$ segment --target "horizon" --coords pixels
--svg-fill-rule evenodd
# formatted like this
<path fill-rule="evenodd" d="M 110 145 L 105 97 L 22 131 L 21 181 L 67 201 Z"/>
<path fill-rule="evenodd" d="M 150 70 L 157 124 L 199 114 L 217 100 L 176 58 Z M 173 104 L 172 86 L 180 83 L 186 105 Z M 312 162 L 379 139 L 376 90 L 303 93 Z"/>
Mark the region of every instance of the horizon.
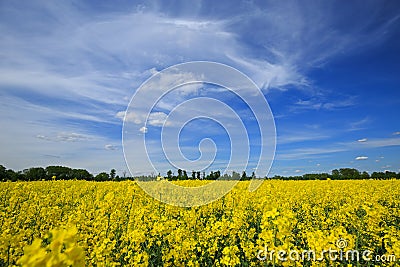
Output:
<path fill-rule="evenodd" d="M 315 173 L 317 172 L 299 174 L 284 176 L 286 175 L 262 176 L 257 176 L 254 178 L 261 179 L 271 179 L 277 177 L 287 178 L 294 177 L 301 177 L 305 175 L 320 175 L 327 174 L 332 176 L 334 171 L 346 170 L 356 170 L 361 175 L 365 172 L 370 176 L 375 173 L 376 174 L 382 174 L 395 173 L 396 175 L 400 175 L 400 170 L 398 173 L 387 170 L 377 170 L 370 172 L 365 170 L 361 170 L 354 168 L 339 168 L 341 167 L 325 172 Z M 5 168 L 6 171 L 9 170 L 13 171 L 15 173 L 21 173 L 23 174 L 31 169 L 39 168 L 43 168 L 45 170 L 49 167 L 64 167 L 69 168 L 75 170 L 84 170 L 89 172 L 93 177 L 99 174 L 103 174 L 104 173 L 109 174 L 116 169 L 112 168 L 108 170 L 104 170 L 97 172 L 93 173 L 85 169 L 77 169 L 69 166 L 61 165 L 36 166 L 25 168 L 18 170 L 12 169 L 0 164 L 0 166 Z M 169 169 L 165 174 L 161 173 L 158 174 L 154 173 L 144 174 L 136 176 L 126 176 L 123 178 L 128 178 L 151 177 L 156 178 L 159 176 L 164 177 L 168 177 L 168 173 L 170 170 L 173 177 L 179 177 L 179 169 Z M 242 175 L 244 171 L 247 177 L 252 177 L 253 173 L 252 172 L 248 173 L 247 171 L 232 170 L 230 173 L 220 173 L 220 177 L 224 176 L 233 177 L 234 174 Z M 194 170 L 195 173 L 200 172 L 202 178 L 204 174 L 207 176 L 211 174 L 211 172 L 215 173 L 221 171 L 216 169 L 217 170 L 211 170 L 208 172 L 198 171 Z M 192 170 L 181 169 L 182 172 L 187 172 L 188 179 L 192 181 Z M 117 174 L 118 177 L 121 178 L 125 175 L 129 174 L 129 172 L 121 175 Z M 194 179 L 197 180 L 198 178 Z M 203 178 L 199 179 L 202 180 Z"/>

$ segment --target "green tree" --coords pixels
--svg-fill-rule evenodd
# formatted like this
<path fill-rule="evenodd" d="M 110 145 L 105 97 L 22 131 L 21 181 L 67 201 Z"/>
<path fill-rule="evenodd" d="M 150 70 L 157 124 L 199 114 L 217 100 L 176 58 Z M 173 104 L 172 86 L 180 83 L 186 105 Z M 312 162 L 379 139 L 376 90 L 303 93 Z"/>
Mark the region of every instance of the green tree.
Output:
<path fill-rule="evenodd" d="M 389 171 L 385 171 L 385 173 L 384 178 L 387 179 L 392 179 L 397 177 L 395 176 L 397 176 L 395 172 Z"/>
<path fill-rule="evenodd" d="M 320 176 L 319 174 L 303 174 L 305 175 L 301 176 L 301 179 L 304 180 L 317 180 L 321 177 Z"/>
<path fill-rule="evenodd" d="M 327 180 L 329 176 L 329 174 L 327 173 L 323 173 L 319 174 L 319 179 L 323 180 Z"/>
<path fill-rule="evenodd" d="M 83 180 L 93 180 L 93 175 L 88 172 L 87 170 L 83 169 L 73 169 L 70 171 L 71 177 L 72 179 Z"/>
<path fill-rule="evenodd" d="M 169 170 L 167 172 L 167 177 L 170 181 L 172 178 L 172 172 L 173 171 Z"/>
<path fill-rule="evenodd" d="M 115 169 L 111 169 L 110 173 L 110 177 L 113 181 L 115 178 L 116 174 L 116 170 Z"/>
<path fill-rule="evenodd" d="M 229 180 L 232 178 L 226 173 L 224 173 L 222 177 L 224 181 L 225 180 Z"/>
<path fill-rule="evenodd" d="M 246 171 L 243 171 L 242 173 L 241 180 L 247 180 L 248 179 L 247 176 Z"/>
<path fill-rule="evenodd" d="M 41 180 L 46 178 L 46 172 L 44 168 L 40 167 L 32 167 L 34 168 L 27 169 L 23 172 L 26 178 L 26 180 L 31 181 L 36 181 Z"/>
<path fill-rule="evenodd" d="M 340 174 L 340 178 L 343 179 L 359 179 L 360 177 L 360 173 L 357 169 L 351 168 L 343 168 L 339 169 Z"/>
<path fill-rule="evenodd" d="M 22 173 L 18 173 L 12 170 L 13 169 L 8 169 L 6 172 L 7 180 L 11 180 L 13 182 L 20 180 L 24 180 L 24 175 Z"/>
<path fill-rule="evenodd" d="M 58 180 L 64 180 L 73 179 L 73 172 L 71 168 L 62 166 L 49 166 L 45 168 L 46 174 L 46 178 L 47 180 L 51 180 L 53 176 L 56 176 Z"/>
<path fill-rule="evenodd" d="M 232 174 L 232 179 L 237 180 L 241 179 L 240 178 L 240 173 L 233 171 Z"/>
<path fill-rule="evenodd" d="M 106 172 L 102 172 L 98 174 L 95 177 L 95 181 L 105 181 L 109 180 L 109 174 L 106 173 Z"/>
<path fill-rule="evenodd" d="M 369 172 L 363 171 L 360 176 L 362 180 L 363 179 L 369 179 L 370 177 L 368 173 Z"/>
<path fill-rule="evenodd" d="M 335 170 L 332 170 L 332 179 L 340 179 L 340 173 L 337 169 L 333 169 Z"/>
<path fill-rule="evenodd" d="M 2 181 L 6 181 L 8 177 L 7 178 L 7 173 L 6 168 L 2 165 L 0 165 L 0 180 Z"/>

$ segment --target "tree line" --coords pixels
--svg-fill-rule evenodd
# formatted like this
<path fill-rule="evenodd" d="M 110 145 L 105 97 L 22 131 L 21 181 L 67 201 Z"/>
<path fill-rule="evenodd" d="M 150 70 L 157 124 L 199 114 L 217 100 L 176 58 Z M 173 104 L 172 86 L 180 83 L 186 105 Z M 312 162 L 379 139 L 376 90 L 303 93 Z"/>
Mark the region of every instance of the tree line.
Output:
<path fill-rule="evenodd" d="M 282 176 L 276 175 L 270 179 L 293 180 L 325 180 L 329 179 L 334 180 L 347 180 L 351 179 L 355 180 L 370 179 L 400 179 L 400 172 L 398 173 L 390 171 L 378 172 L 374 172 L 370 174 L 366 171 L 360 172 L 359 170 L 352 168 L 341 168 L 332 170 L 330 174 L 328 173 L 318 173 L 306 174 L 299 176 Z"/>
<path fill-rule="evenodd" d="M 177 171 L 177 175 L 175 175 L 172 171 L 172 170 L 167 171 L 167 177 L 163 177 L 170 181 L 183 180 L 215 180 L 220 179 L 225 180 L 229 179 L 230 180 L 249 180 L 256 177 L 254 172 L 249 176 L 247 175 L 245 171 L 243 171 L 241 175 L 240 173 L 233 171 L 231 176 L 226 173 L 222 175 L 220 171 L 219 170 L 215 171 L 210 171 L 207 175 L 205 171 L 199 172 L 201 171 L 195 171 L 193 170 L 189 175 L 186 170 L 178 169 Z"/>
<path fill-rule="evenodd" d="M 302 175 L 296 176 L 284 176 L 276 175 L 270 178 L 264 177 L 265 179 L 288 180 L 338 180 L 354 179 L 358 180 L 363 179 L 400 179 L 400 172 L 398 173 L 390 171 L 380 172 L 374 172 L 370 174 L 365 171 L 362 172 L 354 168 L 341 168 L 332 170 L 331 173 L 310 173 Z M 225 174 L 221 176 L 220 171 L 211 171 L 208 175 L 204 172 L 192 171 L 190 176 L 185 170 L 178 169 L 176 176 L 170 169 L 167 173 L 166 179 L 171 180 L 189 180 L 187 179 L 208 180 L 224 179 L 233 180 L 249 180 L 257 177 L 253 171 L 251 175 L 247 175 L 245 170 L 241 173 L 233 171 L 231 175 Z"/>
<path fill-rule="evenodd" d="M 8 169 L 2 165 L 0 165 L 0 181 L 28 181 L 51 180 L 79 180 L 100 181 L 119 180 L 123 179 L 116 174 L 116 170 L 112 169 L 110 173 L 102 172 L 96 175 L 91 174 L 90 172 L 84 169 L 76 169 L 63 166 L 49 166 L 45 168 L 41 167 L 34 167 L 20 171 L 15 171 L 11 169 Z"/>
<path fill-rule="evenodd" d="M 15 171 L 0 165 L 0 181 L 28 181 L 51 180 L 76 180 L 101 181 L 143 180 L 153 180 L 166 179 L 171 181 L 180 180 L 249 180 L 257 177 L 253 171 L 250 176 L 244 171 L 241 173 L 233 171 L 232 174 L 223 174 L 218 170 L 207 173 L 203 171 L 191 171 L 189 174 L 186 170 L 178 169 L 176 174 L 171 170 L 167 171 L 166 176 L 154 175 L 134 177 L 126 176 L 126 172 L 123 173 L 123 177 L 118 176 L 115 169 L 111 169 L 109 173 L 103 172 L 94 175 L 84 169 L 78 169 L 62 166 L 34 167 L 20 171 Z M 299 176 L 284 176 L 276 175 L 270 178 L 264 177 L 265 179 L 288 180 L 325 180 L 329 179 L 334 180 L 359 179 L 400 179 L 400 173 L 390 171 L 369 173 L 365 171 L 361 172 L 353 168 L 332 169 L 331 173 L 316 173 L 306 174 Z"/>

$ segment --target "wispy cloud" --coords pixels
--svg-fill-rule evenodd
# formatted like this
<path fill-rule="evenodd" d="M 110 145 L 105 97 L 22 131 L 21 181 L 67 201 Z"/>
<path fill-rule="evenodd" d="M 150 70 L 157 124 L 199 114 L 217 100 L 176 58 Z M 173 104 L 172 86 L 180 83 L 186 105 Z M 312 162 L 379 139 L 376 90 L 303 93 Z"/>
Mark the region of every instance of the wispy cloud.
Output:
<path fill-rule="evenodd" d="M 110 144 L 107 144 L 103 147 L 107 150 L 118 150 L 118 147 L 114 145 Z"/>
<path fill-rule="evenodd" d="M 144 126 L 140 128 L 139 131 L 144 134 L 148 132 L 148 128 Z"/>
<path fill-rule="evenodd" d="M 386 147 L 393 146 L 400 146 L 400 138 L 382 138 L 378 139 L 371 139 L 367 142 L 363 144 L 363 147 L 372 148 Z"/>
<path fill-rule="evenodd" d="M 90 139 L 90 137 L 86 135 L 75 133 L 69 133 L 61 132 L 54 136 L 48 136 L 40 134 L 39 133 L 36 137 L 43 140 L 59 142 L 77 142 L 86 141 Z"/>
<path fill-rule="evenodd" d="M 371 121 L 371 120 L 368 116 L 364 118 L 356 121 L 354 121 L 350 123 L 349 124 L 348 130 L 351 131 L 356 131 L 365 129 L 367 124 L 368 125 Z"/>
<path fill-rule="evenodd" d="M 319 131 L 315 131 L 311 132 L 311 131 L 307 132 L 301 131 L 294 131 L 290 134 L 280 135 L 278 133 L 277 140 L 278 144 L 282 144 L 280 145 L 287 144 L 296 143 L 308 141 L 313 141 L 327 139 L 331 137 L 331 136 L 325 133 L 323 133 Z"/>
<path fill-rule="evenodd" d="M 351 151 L 356 151 L 373 148 L 380 148 L 387 147 L 400 146 L 400 138 L 381 138 L 379 139 L 369 139 L 368 142 L 336 142 L 326 145 L 321 148 L 321 146 L 317 144 L 308 144 L 301 148 L 289 148 L 281 149 L 277 154 L 277 159 L 282 159 L 286 160 L 293 159 L 297 159 L 314 158 L 317 156 L 331 156 L 337 153 Z M 363 159 L 362 155 L 358 160 Z"/>
<path fill-rule="evenodd" d="M 316 156 L 320 157 L 325 156 L 330 156 L 334 153 L 343 152 L 349 150 L 344 147 L 335 147 L 332 146 L 323 148 L 315 147 L 309 147 L 292 149 L 284 151 L 282 150 L 276 153 L 276 159 L 281 160 L 290 160 L 307 159 L 311 159 L 316 157 Z"/>
<path fill-rule="evenodd" d="M 300 99 L 291 106 L 291 111 L 312 110 L 328 110 L 332 111 L 333 110 L 346 108 L 354 106 L 356 102 L 354 97 L 344 97 L 344 99 L 343 100 L 339 100 L 333 101 L 330 99 L 329 100 L 327 95 L 321 94 L 323 95 L 318 95 L 313 97 L 313 98 L 305 100 Z"/>

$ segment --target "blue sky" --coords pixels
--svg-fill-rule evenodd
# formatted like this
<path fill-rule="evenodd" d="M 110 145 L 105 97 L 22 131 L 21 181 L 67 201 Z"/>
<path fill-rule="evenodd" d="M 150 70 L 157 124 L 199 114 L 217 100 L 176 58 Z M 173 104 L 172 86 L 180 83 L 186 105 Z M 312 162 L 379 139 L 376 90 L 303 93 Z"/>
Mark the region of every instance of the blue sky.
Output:
<path fill-rule="evenodd" d="M 127 167 L 124 160 L 121 138 L 124 111 L 136 89 L 155 73 L 171 65 L 195 60 L 220 62 L 236 68 L 252 79 L 262 90 L 274 115 L 277 135 L 276 156 L 270 174 L 293 175 L 315 172 L 330 172 L 333 168 L 351 167 L 369 171 L 400 171 L 400 74 L 400 4 L 395 1 L 118 1 L 0 1 L 0 119 L 2 127 L 0 142 L 0 164 L 18 170 L 34 166 L 44 166 L 58 164 L 87 169 L 95 173 L 115 168 L 121 174 Z M 186 157 L 192 160 L 199 156 L 198 144 L 204 138 L 215 138 L 215 144 L 219 150 L 216 167 L 221 167 L 227 158 L 226 134 L 221 127 L 210 121 L 198 120 L 196 125 L 183 129 L 181 139 L 182 150 Z M 229 94 L 219 94 L 211 86 L 197 89 L 196 94 L 229 100 Z M 193 94 L 176 92 L 178 96 L 171 94 L 169 104 L 177 104 L 190 98 Z M 165 115 L 160 108 L 153 121 L 154 129 L 159 130 L 157 123 Z M 162 161 L 154 146 L 154 161 Z M 138 166 L 134 174 L 149 172 Z M 250 136 L 257 139 L 249 123 Z M 241 112 L 242 117 L 246 118 L 246 112 Z M 239 162 L 236 170 L 241 171 Z"/>

